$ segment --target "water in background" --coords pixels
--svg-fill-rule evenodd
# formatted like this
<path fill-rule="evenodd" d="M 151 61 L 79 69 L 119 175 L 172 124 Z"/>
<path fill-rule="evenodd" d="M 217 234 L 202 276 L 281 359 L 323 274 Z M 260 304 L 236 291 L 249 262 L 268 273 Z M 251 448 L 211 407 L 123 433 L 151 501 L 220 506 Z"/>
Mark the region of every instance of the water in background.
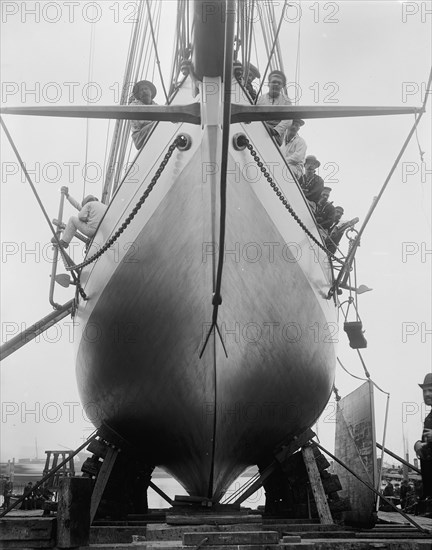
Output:
<path fill-rule="evenodd" d="M 152 480 L 155 485 L 167 494 L 173 500 L 175 495 L 187 495 L 187 493 L 179 483 L 174 479 L 170 477 L 153 477 Z M 168 508 L 171 506 L 151 488 L 148 489 L 148 500 L 149 508 L 153 509 Z M 254 509 L 261 505 L 265 505 L 265 498 L 264 489 L 261 488 L 245 501 L 242 504 L 242 506 Z M 250 479 L 251 475 L 242 475 L 232 484 L 222 500 L 222 502 L 225 500 L 242 486 Z"/>

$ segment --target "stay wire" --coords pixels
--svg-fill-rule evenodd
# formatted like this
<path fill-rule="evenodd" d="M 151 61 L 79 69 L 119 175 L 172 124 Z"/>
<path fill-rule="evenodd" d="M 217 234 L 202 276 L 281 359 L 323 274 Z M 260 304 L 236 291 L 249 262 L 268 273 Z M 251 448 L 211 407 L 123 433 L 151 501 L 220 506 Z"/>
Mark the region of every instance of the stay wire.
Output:
<path fill-rule="evenodd" d="M 272 48 L 269 54 L 269 57 L 267 65 L 262 78 L 262 82 L 259 89 L 257 93 L 257 98 L 259 97 L 263 85 L 273 56 L 274 51 L 278 42 L 278 37 L 280 32 L 284 17 L 284 14 L 288 0 L 285 0 L 284 5 L 282 11 L 282 13 L 276 33 L 274 37 L 273 44 Z"/>
<path fill-rule="evenodd" d="M 41 211 L 47 222 L 52 234 L 56 240 L 63 258 L 65 264 L 70 265 L 70 264 L 65 255 L 64 251 L 60 245 L 58 236 L 50 220 L 46 210 L 32 181 L 23 161 L 7 128 L 4 122 L 2 117 L 0 115 L 0 123 L 13 150 L 16 156 L 26 178 L 40 207 Z M 72 270 L 76 269 L 72 266 L 70 268 L 71 274 L 77 287 L 81 293 L 82 290 L 79 284 L 79 280 L 75 272 Z"/>
<path fill-rule="evenodd" d="M 383 195 L 398 165 L 400 160 L 404 153 L 425 111 L 426 105 L 432 82 L 432 66 L 431 68 L 427 85 L 425 95 L 420 114 L 415 119 L 414 124 L 404 142 L 385 180 L 362 225 L 358 232 L 356 243 L 359 243 L 362 235 L 371 217 Z M 357 246 L 353 246 L 352 250 L 347 254 L 347 265 L 351 262 L 357 250 Z M 332 288 L 334 292 L 339 285 L 344 274 L 344 270 L 341 271 Z"/>
<path fill-rule="evenodd" d="M 316 441 L 315 444 L 321 450 L 329 456 L 336 462 L 344 468 L 350 473 L 359 481 L 367 487 L 388 504 L 397 512 L 410 522 L 413 526 L 417 528 L 420 532 L 424 533 L 429 534 L 429 530 L 425 529 L 421 526 L 407 514 L 398 508 L 379 491 L 374 488 L 371 484 L 364 480 L 360 477 L 346 464 L 318 443 Z"/>
<path fill-rule="evenodd" d="M 149 0 L 146 0 L 147 9 L 148 11 L 149 19 L 151 34 L 153 40 L 153 44 L 156 61 L 158 68 L 160 78 L 166 101 L 168 104 L 168 96 L 165 85 L 160 64 L 160 60 L 159 58 L 157 44 L 153 24 L 151 13 L 150 11 Z"/>
<path fill-rule="evenodd" d="M 300 60 L 301 38 L 301 22 L 302 18 L 300 16 L 298 25 L 297 47 L 296 63 L 295 72 L 295 78 L 296 90 L 301 88 L 300 87 Z M 297 104 L 297 101 L 293 102 Z M 297 93 L 296 91 L 296 95 L 297 97 Z"/>

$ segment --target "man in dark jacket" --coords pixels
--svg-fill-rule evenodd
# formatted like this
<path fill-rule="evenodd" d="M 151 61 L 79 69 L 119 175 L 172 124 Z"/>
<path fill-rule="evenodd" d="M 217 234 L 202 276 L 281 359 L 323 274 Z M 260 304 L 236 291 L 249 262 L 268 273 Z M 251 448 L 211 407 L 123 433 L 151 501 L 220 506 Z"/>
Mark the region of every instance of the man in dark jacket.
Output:
<path fill-rule="evenodd" d="M 332 202 L 329 202 L 329 198 L 331 190 L 332 189 L 328 187 L 324 187 L 322 191 L 321 196 L 317 205 L 317 209 L 315 215 L 317 223 L 325 230 L 328 231 L 334 222 L 335 216 L 335 208 Z"/>
<path fill-rule="evenodd" d="M 421 440 L 417 441 L 414 446 L 414 449 L 417 455 L 420 460 L 423 489 L 422 499 L 432 499 L 432 410 L 425 419 L 424 423 L 424 427 Z M 419 384 L 423 391 L 423 398 L 426 405 L 432 405 L 432 373 L 428 373 L 425 377 L 423 384 Z"/>
<path fill-rule="evenodd" d="M 316 170 L 320 165 L 320 161 L 313 155 L 306 156 L 304 166 L 305 170 L 305 174 L 303 174 L 299 180 L 299 182 L 306 198 L 309 202 L 314 212 L 321 197 L 322 192 L 324 188 L 324 181 L 320 176 L 316 174 Z"/>

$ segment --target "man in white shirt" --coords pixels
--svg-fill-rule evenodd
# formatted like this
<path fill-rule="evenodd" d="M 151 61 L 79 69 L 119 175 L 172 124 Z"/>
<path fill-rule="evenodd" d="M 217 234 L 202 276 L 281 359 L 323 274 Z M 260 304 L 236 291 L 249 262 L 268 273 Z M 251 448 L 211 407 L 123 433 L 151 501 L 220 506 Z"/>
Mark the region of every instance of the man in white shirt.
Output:
<path fill-rule="evenodd" d="M 288 129 L 285 139 L 285 144 L 283 152 L 291 170 L 297 179 L 300 179 L 303 173 L 303 170 L 307 147 L 306 143 L 302 137 L 298 135 L 298 130 L 306 123 L 300 119 L 294 119 L 291 125 Z"/>
<path fill-rule="evenodd" d="M 282 93 L 283 88 L 286 86 L 286 77 L 284 73 L 278 70 L 275 70 L 269 73 L 269 89 L 268 93 L 262 95 L 256 102 L 257 105 L 269 105 L 273 106 L 284 105 L 290 105 L 292 104 L 289 98 Z M 266 124 L 279 145 L 282 145 L 287 129 L 291 126 L 292 120 L 267 120 Z"/>
<path fill-rule="evenodd" d="M 75 207 L 79 212 L 78 216 L 74 216 L 70 217 L 63 233 L 60 243 L 63 248 L 67 248 L 77 230 L 89 238 L 93 237 L 107 209 L 107 205 L 99 202 L 97 198 L 92 195 L 86 196 L 81 204 L 69 195 L 67 187 L 62 187 L 62 191 L 71 205 Z M 58 241 L 54 238 L 50 241 L 56 245 Z"/>

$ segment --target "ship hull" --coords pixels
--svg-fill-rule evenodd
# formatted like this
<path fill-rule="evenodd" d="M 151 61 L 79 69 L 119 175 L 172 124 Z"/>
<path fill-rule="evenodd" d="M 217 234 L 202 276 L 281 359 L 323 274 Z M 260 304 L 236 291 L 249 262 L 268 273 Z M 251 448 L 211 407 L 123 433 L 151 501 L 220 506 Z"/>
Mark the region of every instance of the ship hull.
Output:
<path fill-rule="evenodd" d="M 217 326 L 212 326 L 214 309 L 212 304 L 219 249 L 220 210 L 219 175 L 212 167 L 217 148 L 213 140 L 216 130 L 186 126 L 158 125 L 154 142 L 169 141 L 181 131 L 190 134 L 193 145 L 187 152 L 176 151 L 148 200 L 117 242 L 117 254 L 108 252 L 83 272 L 82 280 L 90 300 L 79 305 L 77 317 L 77 380 L 84 407 L 96 426 L 105 421 L 135 446 L 145 462 L 162 466 L 180 481 L 189 493 L 219 499 L 229 485 L 248 466 L 269 458 L 277 445 L 301 433 L 316 420 L 330 397 L 335 368 L 336 304 L 326 299 L 332 276 L 327 259 L 289 214 L 264 178 L 251 178 L 250 165 L 253 161 L 247 151 L 229 151 L 222 286 L 222 304 L 218 307 Z M 137 160 L 139 183 L 132 186 L 130 174 L 116 194 L 96 239 L 102 243 L 114 232 L 147 184 L 165 150 L 152 149 L 150 141 Z M 244 131 L 252 141 L 265 143 L 259 153 L 275 161 L 275 177 L 306 225 L 319 238 L 311 213 L 299 189 L 286 175 L 287 171 L 278 151 L 259 122 L 247 128 L 237 124 L 231 132 Z"/>

